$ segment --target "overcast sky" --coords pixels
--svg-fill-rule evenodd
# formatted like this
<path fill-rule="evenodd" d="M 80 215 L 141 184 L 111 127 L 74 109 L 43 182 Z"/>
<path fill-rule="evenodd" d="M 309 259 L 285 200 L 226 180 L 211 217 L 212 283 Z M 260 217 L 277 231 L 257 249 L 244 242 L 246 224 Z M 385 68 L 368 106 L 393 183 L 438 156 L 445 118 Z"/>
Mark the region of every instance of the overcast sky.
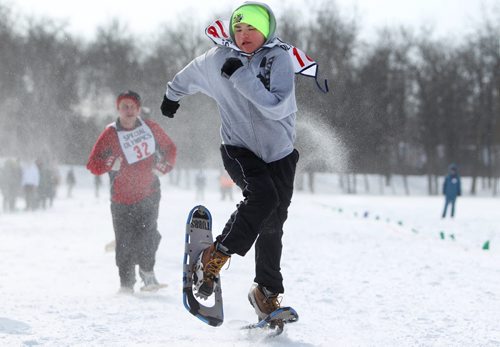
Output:
<path fill-rule="evenodd" d="M 63 0 L 5 0 L 2 2 L 13 6 L 15 12 L 29 15 L 49 17 L 67 21 L 69 32 L 89 38 L 94 35 L 96 27 L 107 23 L 112 18 L 118 18 L 127 23 L 131 31 L 140 34 L 151 34 L 163 23 L 175 22 L 180 15 L 189 15 L 204 28 L 216 13 L 224 13 L 228 18 L 232 9 L 243 1 L 229 0 L 198 1 L 192 0 L 79 0 L 75 1 Z M 433 26 L 437 35 L 449 35 L 460 36 L 481 20 L 483 8 L 487 8 L 489 13 L 493 9 L 500 10 L 500 0 L 335 0 L 343 16 L 351 17 L 356 10 L 361 20 L 363 37 L 368 37 L 375 28 L 385 25 L 393 26 L 402 24 L 419 29 L 421 25 Z M 271 6 L 279 18 L 289 6 L 303 9 L 307 14 L 307 9 L 319 7 L 323 0 L 262 0 Z"/>

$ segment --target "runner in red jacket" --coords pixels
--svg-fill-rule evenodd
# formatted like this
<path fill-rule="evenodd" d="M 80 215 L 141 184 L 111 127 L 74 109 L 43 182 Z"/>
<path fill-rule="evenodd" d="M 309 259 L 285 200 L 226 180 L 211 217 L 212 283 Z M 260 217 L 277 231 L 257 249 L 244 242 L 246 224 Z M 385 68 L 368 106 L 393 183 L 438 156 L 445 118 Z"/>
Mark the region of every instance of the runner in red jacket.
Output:
<path fill-rule="evenodd" d="M 122 292 L 132 293 L 135 280 L 135 264 L 139 265 L 139 273 L 144 283 L 142 290 L 157 290 L 163 286 L 157 280 L 154 273 L 155 257 L 161 237 L 157 229 L 158 210 L 161 194 L 158 176 L 169 172 L 174 167 L 176 156 L 176 146 L 159 125 L 151 120 L 142 120 L 139 116 L 141 109 L 141 100 L 139 95 L 131 90 L 118 95 L 117 102 L 119 118 L 102 132 L 93 148 L 86 167 L 94 174 L 99 175 L 108 172 L 110 176 L 111 188 L 111 208 L 116 244 L 116 263 L 118 267 Z"/>

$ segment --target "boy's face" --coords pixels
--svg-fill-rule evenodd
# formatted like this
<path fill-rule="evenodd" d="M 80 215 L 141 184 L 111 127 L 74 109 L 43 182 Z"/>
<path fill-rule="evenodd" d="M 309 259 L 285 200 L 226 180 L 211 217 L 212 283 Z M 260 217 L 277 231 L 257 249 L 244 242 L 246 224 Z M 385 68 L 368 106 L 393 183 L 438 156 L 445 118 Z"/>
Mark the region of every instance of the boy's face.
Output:
<path fill-rule="evenodd" d="M 239 23 L 234 26 L 234 33 L 236 44 L 243 52 L 248 53 L 252 53 L 259 49 L 264 44 L 266 40 L 262 33 L 256 29 L 252 26 L 244 23 Z"/>
<path fill-rule="evenodd" d="M 121 100 L 118 106 L 118 111 L 120 116 L 120 120 L 127 122 L 125 121 L 135 120 L 138 116 L 140 112 L 140 108 L 135 101 L 126 98 Z"/>

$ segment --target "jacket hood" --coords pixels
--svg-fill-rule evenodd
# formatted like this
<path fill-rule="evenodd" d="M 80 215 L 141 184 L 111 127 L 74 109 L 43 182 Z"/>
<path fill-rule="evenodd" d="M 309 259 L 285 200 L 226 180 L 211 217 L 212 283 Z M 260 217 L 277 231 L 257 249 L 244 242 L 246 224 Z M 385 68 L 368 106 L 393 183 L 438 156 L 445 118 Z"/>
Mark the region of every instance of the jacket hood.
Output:
<path fill-rule="evenodd" d="M 269 43 L 273 41 L 276 37 L 276 19 L 274 14 L 270 7 L 266 4 L 260 2 L 252 1 L 245 1 L 245 2 L 237 7 L 231 12 L 231 16 L 238 9 L 243 6 L 250 5 L 257 5 L 262 7 L 266 9 L 269 14 L 269 34 L 266 41 L 264 42 L 264 46 Z M 231 17 L 229 20 L 229 26 L 230 36 L 234 43 L 235 41 L 234 32 L 231 23 Z"/>
<path fill-rule="evenodd" d="M 247 1 L 235 9 L 236 10 L 240 7 L 246 5 L 256 5 L 261 6 L 268 11 L 270 20 L 270 31 L 267 39 L 261 47 L 252 53 L 245 53 L 239 49 L 235 43 L 233 31 L 228 20 L 216 20 L 205 29 L 205 33 L 210 40 L 218 46 L 231 49 L 244 56 L 252 56 L 263 49 L 276 47 L 277 46 L 286 51 L 289 55 L 292 62 L 295 73 L 314 78 L 317 86 L 322 92 L 327 93 L 329 89 L 326 79 L 323 87 L 319 84 L 317 79 L 318 71 L 318 64 L 312 58 L 296 47 L 282 40 L 276 36 L 276 23 L 275 16 L 269 6 L 263 3 L 251 1 Z M 235 12 L 233 11 L 231 15 Z"/>

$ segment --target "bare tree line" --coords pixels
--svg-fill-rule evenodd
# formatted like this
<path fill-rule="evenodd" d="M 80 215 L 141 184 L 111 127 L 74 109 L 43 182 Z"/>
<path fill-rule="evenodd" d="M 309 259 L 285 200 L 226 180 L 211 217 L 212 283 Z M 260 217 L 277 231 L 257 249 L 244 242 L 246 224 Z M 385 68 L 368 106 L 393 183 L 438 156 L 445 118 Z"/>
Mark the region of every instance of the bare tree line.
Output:
<path fill-rule="evenodd" d="M 432 32 L 421 31 L 416 33 L 404 28 L 384 28 L 371 43 L 361 40 L 358 20 L 342 18 L 334 5 L 326 2 L 308 23 L 292 20 L 300 17 L 300 12 L 290 9 L 285 20 L 278 20 L 280 37 L 300 47 L 320 64 L 320 78 L 329 80 L 331 92 L 323 95 L 309 78 L 297 78 L 298 117 L 312 117 L 333 131 L 347 150 L 348 163 L 344 173 L 378 173 L 390 182 L 392 175 L 427 174 L 430 195 L 438 192 L 437 177 L 445 172 L 449 163 L 457 163 L 464 175 L 472 176 L 471 194 L 477 189 L 477 177 L 486 177 L 488 183 L 496 187 L 500 171 L 500 13 L 492 11 L 466 36 L 457 41 L 447 38 L 433 38 Z M 158 120 L 179 145 L 179 166 L 218 166 L 218 120 L 215 104 L 205 97 L 186 98 L 174 120 L 162 119 L 158 109 L 167 81 L 190 60 L 210 47 L 211 43 L 204 36 L 202 26 L 188 20 L 164 28 L 156 38 L 137 38 L 121 22 L 113 21 L 99 29 L 93 39 L 85 41 L 68 33 L 63 24 L 44 18 L 24 18 L 22 27 L 7 6 L 0 3 L 0 132 L 2 143 L 0 157 L 52 156 L 61 162 L 83 164 L 102 127 L 115 119 L 114 96 L 124 89 L 136 89 L 143 97 L 145 106 L 151 109 L 149 116 Z M 331 170 L 320 160 L 309 162 L 306 170 L 315 171 Z"/>

